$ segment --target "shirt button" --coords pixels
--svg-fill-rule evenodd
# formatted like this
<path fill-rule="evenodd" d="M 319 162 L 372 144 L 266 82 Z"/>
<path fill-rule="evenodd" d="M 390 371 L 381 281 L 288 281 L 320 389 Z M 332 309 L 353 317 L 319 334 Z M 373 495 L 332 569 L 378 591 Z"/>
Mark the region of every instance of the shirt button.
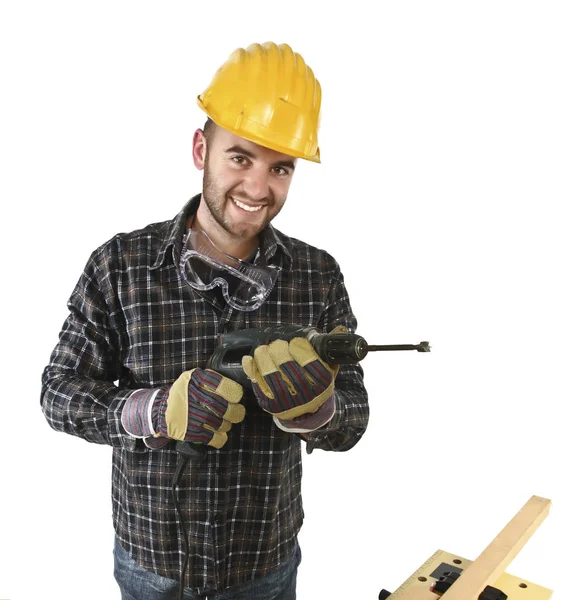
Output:
<path fill-rule="evenodd" d="M 214 524 L 220 526 L 224 525 L 226 521 L 225 517 L 224 515 L 220 513 L 216 513 L 214 516 Z"/>

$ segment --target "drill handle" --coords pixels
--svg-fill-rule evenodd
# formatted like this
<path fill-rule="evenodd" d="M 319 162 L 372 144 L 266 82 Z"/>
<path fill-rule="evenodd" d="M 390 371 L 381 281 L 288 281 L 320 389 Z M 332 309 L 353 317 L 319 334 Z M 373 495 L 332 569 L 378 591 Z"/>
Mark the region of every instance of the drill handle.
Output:
<path fill-rule="evenodd" d="M 207 368 L 215 371 L 237 382 L 247 389 L 252 390 L 251 382 L 244 373 L 242 366 L 242 358 L 246 355 L 252 355 L 256 346 L 252 343 L 248 343 L 244 345 L 238 345 L 233 346 L 225 345 L 217 347 L 207 363 Z"/>

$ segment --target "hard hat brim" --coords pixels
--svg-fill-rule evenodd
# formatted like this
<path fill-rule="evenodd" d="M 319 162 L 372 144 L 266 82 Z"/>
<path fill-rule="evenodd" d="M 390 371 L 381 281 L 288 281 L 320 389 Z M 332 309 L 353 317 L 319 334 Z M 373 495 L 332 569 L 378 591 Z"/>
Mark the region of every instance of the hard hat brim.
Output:
<path fill-rule="evenodd" d="M 204 105 L 200 95 L 197 98 L 197 104 L 215 124 L 235 135 L 264 147 L 293 157 L 302 159 L 317 163 L 321 163 L 319 146 L 314 154 L 307 154 L 291 147 L 276 143 L 270 139 L 266 139 L 255 134 L 255 132 L 245 129 L 238 129 L 224 122 L 220 119 L 219 115 L 214 113 L 210 107 Z"/>

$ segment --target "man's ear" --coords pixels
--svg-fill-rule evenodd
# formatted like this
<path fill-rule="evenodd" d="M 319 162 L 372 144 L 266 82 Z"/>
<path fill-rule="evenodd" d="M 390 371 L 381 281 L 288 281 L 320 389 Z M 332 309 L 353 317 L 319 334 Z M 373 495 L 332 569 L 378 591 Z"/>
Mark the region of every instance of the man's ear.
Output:
<path fill-rule="evenodd" d="M 205 159 L 207 150 L 207 146 L 203 131 L 201 129 L 197 129 L 195 132 L 193 137 L 192 150 L 193 161 L 195 166 L 198 170 L 202 170 L 204 167 Z"/>

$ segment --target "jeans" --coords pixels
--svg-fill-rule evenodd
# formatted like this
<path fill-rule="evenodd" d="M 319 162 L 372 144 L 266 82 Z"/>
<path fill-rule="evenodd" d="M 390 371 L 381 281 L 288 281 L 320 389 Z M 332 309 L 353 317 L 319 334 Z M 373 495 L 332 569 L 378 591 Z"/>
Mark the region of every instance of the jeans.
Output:
<path fill-rule="evenodd" d="M 204 600 L 208 598 L 215 600 L 296 600 L 296 585 L 297 569 L 301 560 L 301 552 L 297 541 L 293 555 L 284 563 L 261 579 L 248 582 L 221 592 L 206 593 L 201 595 L 197 591 L 184 588 L 183 600 Z M 179 582 L 157 575 L 142 568 L 136 564 L 130 555 L 115 539 L 114 556 L 114 576 L 121 590 L 122 600 L 178 600 Z"/>

